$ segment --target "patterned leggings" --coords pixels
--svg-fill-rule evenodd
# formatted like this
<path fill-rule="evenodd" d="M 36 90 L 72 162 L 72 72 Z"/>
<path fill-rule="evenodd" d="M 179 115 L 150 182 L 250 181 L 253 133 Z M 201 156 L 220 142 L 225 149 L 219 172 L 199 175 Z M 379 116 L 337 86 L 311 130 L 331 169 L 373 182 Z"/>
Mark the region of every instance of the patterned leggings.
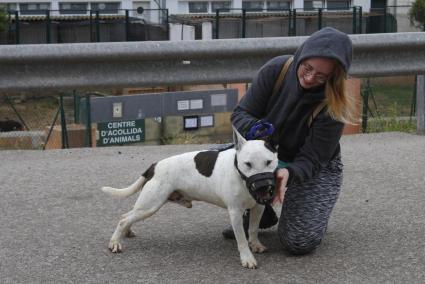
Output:
<path fill-rule="evenodd" d="M 324 237 L 331 212 L 337 200 L 341 187 L 343 175 L 343 166 L 339 155 L 329 162 L 330 163 L 311 179 L 301 184 L 295 184 L 287 188 L 285 195 L 278 227 L 278 232 L 280 240 L 285 249 L 291 254 L 300 255 L 308 253 L 312 251 L 318 247 Z"/>

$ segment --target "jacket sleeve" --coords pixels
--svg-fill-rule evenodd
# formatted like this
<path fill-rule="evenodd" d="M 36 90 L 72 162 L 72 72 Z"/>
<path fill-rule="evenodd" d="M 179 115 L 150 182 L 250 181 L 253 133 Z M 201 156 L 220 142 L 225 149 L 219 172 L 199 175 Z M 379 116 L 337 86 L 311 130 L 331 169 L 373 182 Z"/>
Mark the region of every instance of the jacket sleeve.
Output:
<path fill-rule="evenodd" d="M 272 94 L 273 88 L 283 64 L 290 56 L 281 56 L 273 59 L 268 62 L 262 67 L 254 78 L 251 85 L 242 99 L 234 110 L 231 116 L 231 121 L 235 128 L 244 136 L 254 123 L 265 116 L 268 102 Z"/>
<path fill-rule="evenodd" d="M 312 124 L 303 146 L 295 157 L 294 161 L 289 164 L 287 168 L 289 172 L 288 186 L 294 183 L 300 183 L 311 178 L 329 163 L 339 149 L 339 143 L 343 130 L 344 124 L 331 118 L 324 109 L 321 114 L 318 115 Z"/>

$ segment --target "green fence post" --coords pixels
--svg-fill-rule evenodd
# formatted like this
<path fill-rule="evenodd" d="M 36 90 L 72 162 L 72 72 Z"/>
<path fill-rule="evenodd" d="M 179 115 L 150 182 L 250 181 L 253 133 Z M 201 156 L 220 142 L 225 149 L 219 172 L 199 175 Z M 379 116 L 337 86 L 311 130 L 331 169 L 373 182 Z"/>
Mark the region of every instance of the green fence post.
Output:
<path fill-rule="evenodd" d="M 292 24 L 292 10 L 290 9 L 287 11 L 289 12 L 288 15 L 288 36 L 291 36 Z"/>
<path fill-rule="evenodd" d="M 93 21 L 92 17 L 93 13 L 91 9 L 90 11 L 90 15 L 89 24 L 90 29 L 89 27 L 90 31 L 90 42 L 93 42 Z"/>
<path fill-rule="evenodd" d="M 293 9 L 293 22 L 292 29 L 293 27 L 292 35 L 295 36 L 297 35 L 296 30 L 296 25 L 297 13 L 296 9 Z"/>
<path fill-rule="evenodd" d="M 74 121 L 75 123 L 79 123 L 80 121 L 80 99 L 79 94 L 78 96 L 75 90 L 73 91 L 74 105 Z"/>
<path fill-rule="evenodd" d="M 51 43 L 51 25 L 50 14 L 50 10 L 46 10 L 45 12 L 46 18 L 46 43 Z"/>
<path fill-rule="evenodd" d="M 387 19 L 387 8 L 385 5 L 384 12 L 384 33 L 387 33 L 387 24 L 388 26 Z"/>
<path fill-rule="evenodd" d="M 99 11 L 96 11 L 96 17 L 95 21 L 96 27 L 96 42 L 100 42 L 100 20 Z"/>
<path fill-rule="evenodd" d="M 367 131 L 368 114 L 367 113 L 369 108 L 368 105 L 369 94 L 370 82 L 369 77 L 367 80 L 366 87 L 363 93 L 362 92 L 363 101 L 362 120 L 362 132 L 364 133 L 368 132 Z"/>
<path fill-rule="evenodd" d="M 215 21 L 215 39 L 219 39 L 219 9 L 216 10 Z"/>
<path fill-rule="evenodd" d="M 351 7 L 353 8 L 352 23 L 353 27 L 352 25 L 352 33 L 355 34 L 357 33 L 357 7 L 355 6 Z"/>
<path fill-rule="evenodd" d="M 322 27 L 322 8 L 319 8 L 318 11 L 318 29 L 319 31 Z"/>
<path fill-rule="evenodd" d="M 62 142 L 62 149 L 69 148 L 67 130 L 66 123 L 66 119 L 64 110 L 63 99 L 63 95 L 60 95 L 60 106 L 61 124 L 61 134 Z"/>
<path fill-rule="evenodd" d="M 166 25 L 167 39 L 170 40 L 170 34 L 169 19 L 169 10 L 167 9 L 165 9 L 166 17 Z"/>
<path fill-rule="evenodd" d="M 127 8 L 125 11 L 125 27 L 126 41 L 129 41 L 130 37 L 130 26 L 129 11 Z"/>
<path fill-rule="evenodd" d="M 358 23 L 359 29 L 358 33 L 362 34 L 363 32 L 362 24 L 363 24 L 362 10 L 362 6 L 360 6 L 359 9 L 359 25 Z"/>
<path fill-rule="evenodd" d="M 15 13 L 15 42 L 16 44 L 20 44 L 20 25 L 19 12 L 17 11 L 13 12 Z"/>
<path fill-rule="evenodd" d="M 85 99 L 86 97 L 86 128 L 85 143 L 87 147 L 91 147 L 92 145 L 92 141 L 91 122 L 91 107 L 90 98 L 90 94 L 86 94 Z"/>
<path fill-rule="evenodd" d="M 242 38 L 245 38 L 246 36 L 246 9 L 242 9 Z"/>

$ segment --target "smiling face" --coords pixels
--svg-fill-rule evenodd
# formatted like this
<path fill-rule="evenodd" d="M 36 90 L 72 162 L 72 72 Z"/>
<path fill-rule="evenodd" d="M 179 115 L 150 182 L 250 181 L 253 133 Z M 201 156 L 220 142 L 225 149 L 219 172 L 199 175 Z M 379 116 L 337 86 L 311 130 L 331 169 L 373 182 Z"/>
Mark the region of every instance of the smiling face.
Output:
<path fill-rule="evenodd" d="M 297 75 L 300 85 L 305 89 L 309 89 L 317 87 L 324 85 L 331 76 L 335 67 L 335 63 L 333 59 L 317 57 L 312 57 L 314 58 L 309 58 L 301 62 L 299 66 L 297 71 Z"/>

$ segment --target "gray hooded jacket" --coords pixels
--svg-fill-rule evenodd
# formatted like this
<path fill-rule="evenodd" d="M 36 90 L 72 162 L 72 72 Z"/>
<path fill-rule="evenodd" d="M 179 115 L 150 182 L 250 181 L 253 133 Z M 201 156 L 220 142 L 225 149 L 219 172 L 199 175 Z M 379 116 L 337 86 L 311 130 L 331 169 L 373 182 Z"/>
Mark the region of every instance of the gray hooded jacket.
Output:
<path fill-rule="evenodd" d="M 320 112 L 309 127 L 308 120 L 316 106 L 325 99 L 324 86 L 318 88 L 306 90 L 300 86 L 297 76 L 297 69 L 303 60 L 313 57 L 323 57 L 337 59 L 347 72 L 351 64 L 352 48 L 351 41 L 347 35 L 335 29 L 327 27 L 311 35 L 296 51 L 293 62 L 288 70 L 280 90 L 275 96 L 271 96 L 273 87 L 281 70 L 283 65 L 290 56 L 286 55 L 275 57 L 268 62 L 259 70 L 246 94 L 235 109 L 231 118 L 233 124 L 243 136 L 257 120 L 261 119 L 273 123 L 276 129 L 272 137 L 273 144 L 279 145 L 278 154 L 279 160 L 289 163 L 287 167 L 290 174 L 289 185 L 295 182 L 302 182 L 309 179 L 324 167 L 334 157 L 339 154 L 340 150 L 339 142 L 343 128 L 343 123 L 336 121 L 330 117 L 325 109 Z"/>

